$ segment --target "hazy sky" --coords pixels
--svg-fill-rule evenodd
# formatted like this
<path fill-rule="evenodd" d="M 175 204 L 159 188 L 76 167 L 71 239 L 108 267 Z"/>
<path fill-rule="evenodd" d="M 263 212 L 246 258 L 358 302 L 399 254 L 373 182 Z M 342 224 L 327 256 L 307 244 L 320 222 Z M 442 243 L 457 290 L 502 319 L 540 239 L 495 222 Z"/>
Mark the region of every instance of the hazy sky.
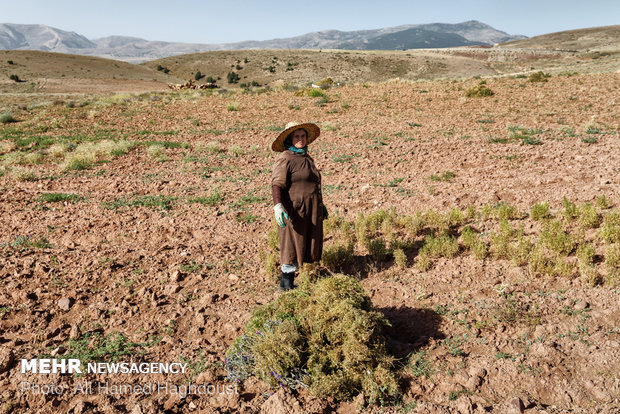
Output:
<path fill-rule="evenodd" d="M 403 24 L 442 23 L 458 23 L 470 20 L 478 20 L 504 32 L 532 36 L 558 31 L 589 27 L 620 24 L 620 0 L 474 0 L 470 1 L 442 0 L 409 1 L 401 0 L 368 1 L 364 0 L 262 1 L 235 0 L 231 1 L 117 0 L 0 0 L 0 23 L 43 24 L 78 33 L 92 39 L 113 35 L 133 36 L 151 40 L 175 41 L 193 43 L 225 43 L 246 40 L 263 40 L 296 36 L 315 31 L 333 29 L 344 31 L 389 27 Z"/>

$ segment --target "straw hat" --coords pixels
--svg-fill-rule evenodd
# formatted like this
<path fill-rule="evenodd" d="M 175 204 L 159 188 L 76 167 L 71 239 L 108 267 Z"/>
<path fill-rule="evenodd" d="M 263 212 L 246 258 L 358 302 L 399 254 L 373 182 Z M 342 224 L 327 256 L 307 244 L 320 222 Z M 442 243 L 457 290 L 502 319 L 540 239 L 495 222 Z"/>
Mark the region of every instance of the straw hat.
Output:
<path fill-rule="evenodd" d="M 307 133 L 307 144 L 312 143 L 320 134 L 320 128 L 315 124 L 311 123 L 307 123 L 289 122 L 286 126 L 284 130 L 277 137 L 272 144 L 272 150 L 276 152 L 281 152 L 285 150 L 284 142 L 288 136 L 296 130 L 300 129 L 304 129 Z"/>

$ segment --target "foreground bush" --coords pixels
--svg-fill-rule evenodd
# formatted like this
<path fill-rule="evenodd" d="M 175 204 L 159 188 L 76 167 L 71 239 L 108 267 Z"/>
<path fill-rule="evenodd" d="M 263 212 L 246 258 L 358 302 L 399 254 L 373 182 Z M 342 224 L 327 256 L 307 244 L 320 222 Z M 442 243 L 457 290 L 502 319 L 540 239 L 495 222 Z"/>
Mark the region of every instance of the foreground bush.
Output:
<path fill-rule="evenodd" d="M 338 400 L 350 400 L 362 391 L 371 403 L 391 402 L 398 392 L 397 377 L 393 370 L 392 358 L 387 354 L 382 330 L 390 324 L 382 314 L 374 310 L 367 294 L 356 280 L 344 275 L 337 275 L 311 283 L 304 283 L 296 290 L 283 294 L 274 301 L 256 310 L 246 326 L 245 331 L 228 350 L 225 365 L 230 380 L 242 381 L 251 376 L 256 376 L 273 386 L 307 387 L 311 394 L 322 397 L 332 397 Z"/>

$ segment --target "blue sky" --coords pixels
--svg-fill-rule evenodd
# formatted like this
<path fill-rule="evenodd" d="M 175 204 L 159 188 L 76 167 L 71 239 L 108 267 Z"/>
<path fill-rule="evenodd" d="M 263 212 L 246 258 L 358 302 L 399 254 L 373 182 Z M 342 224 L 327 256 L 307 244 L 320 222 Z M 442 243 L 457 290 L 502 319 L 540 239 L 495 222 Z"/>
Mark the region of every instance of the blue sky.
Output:
<path fill-rule="evenodd" d="M 440 23 L 458 23 L 470 20 L 479 20 L 507 33 L 531 36 L 558 31 L 589 27 L 620 24 L 620 0 L 522 0 L 518 1 L 486 0 L 465 1 L 447 0 L 406 1 L 402 0 L 369 1 L 365 0 L 263 1 L 234 0 L 230 2 L 220 1 L 126 0 L 0 0 L 0 23 L 43 24 L 78 33 L 91 39 L 113 35 L 133 36 L 151 40 L 175 41 L 193 43 L 225 43 L 246 40 L 263 40 L 296 36 L 310 32 L 331 29 L 344 31 L 381 28 L 405 24 Z"/>

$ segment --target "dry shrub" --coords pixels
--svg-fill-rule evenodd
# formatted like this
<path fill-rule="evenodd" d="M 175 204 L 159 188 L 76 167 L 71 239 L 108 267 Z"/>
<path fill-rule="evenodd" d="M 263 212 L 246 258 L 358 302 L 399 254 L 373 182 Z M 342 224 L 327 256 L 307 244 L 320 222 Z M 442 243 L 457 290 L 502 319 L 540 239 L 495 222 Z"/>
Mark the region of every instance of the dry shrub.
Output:
<path fill-rule="evenodd" d="M 605 255 L 605 265 L 607 272 L 607 282 L 613 285 L 617 284 L 620 279 L 620 244 L 612 244 L 608 246 Z"/>
<path fill-rule="evenodd" d="M 8 153 L 12 151 L 16 148 L 14 141 L 8 140 L 2 140 L 4 141 L 0 141 L 0 155 L 3 154 Z"/>
<path fill-rule="evenodd" d="M 600 233 L 601 238 L 608 244 L 616 243 L 620 243 L 620 214 L 616 210 L 605 215 L 603 221 L 603 225 L 601 226 Z"/>
<path fill-rule="evenodd" d="M 256 310 L 243 333 L 228 350 L 224 366 L 231 380 L 243 380 L 254 375 L 274 386 L 307 387 L 311 394 L 325 398 L 331 397 L 337 400 L 349 400 L 362 391 L 370 403 L 393 401 L 398 392 L 398 381 L 393 369 L 393 359 L 387 354 L 383 329 L 390 324 L 381 313 L 374 310 L 369 297 L 359 283 L 355 279 L 342 275 L 336 275 L 308 284 L 304 284 L 297 289 L 281 295 L 274 301 Z"/>
<path fill-rule="evenodd" d="M 596 210 L 590 203 L 585 203 L 579 207 L 578 212 L 578 221 L 581 226 L 585 228 L 594 228 L 598 226 L 600 222 L 599 216 Z"/>
<path fill-rule="evenodd" d="M 549 208 L 547 203 L 545 202 L 543 203 L 538 203 L 534 205 L 531 209 L 530 215 L 533 220 L 537 220 L 538 221 L 546 218 L 550 216 Z"/>
<path fill-rule="evenodd" d="M 69 148 L 68 145 L 59 143 L 54 143 L 56 144 L 51 145 L 46 151 L 49 156 L 53 158 L 57 158 L 65 155 Z"/>
<path fill-rule="evenodd" d="M 481 239 L 480 235 L 476 232 L 469 226 L 468 226 L 463 229 L 461 236 L 462 244 L 474 254 L 476 258 L 482 260 L 486 257 L 487 253 L 487 246 L 485 242 Z"/>
<path fill-rule="evenodd" d="M 517 266 L 522 266 L 527 264 L 530 252 L 532 248 L 532 243 L 529 237 L 524 236 L 521 229 L 517 234 L 517 239 L 515 243 L 511 243 L 509 247 L 509 256 L 513 264 Z"/>
<path fill-rule="evenodd" d="M 341 271 L 345 270 L 354 264 L 353 255 L 353 244 L 337 243 L 327 247 L 323 250 L 321 262 L 328 269 L 333 272 Z"/>
<path fill-rule="evenodd" d="M 74 151 L 70 152 L 65 155 L 65 160 L 61 167 L 64 171 L 71 170 L 81 170 L 91 168 L 98 160 L 109 156 L 116 157 L 127 153 L 136 146 L 133 142 L 122 140 L 119 141 L 106 140 L 95 143 L 89 142 L 79 144 Z"/>
<path fill-rule="evenodd" d="M 573 273 L 574 267 L 566 258 L 557 253 L 548 253 L 542 245 L 536 244 L 530 253 L 529 258 L 529 270 L 534 274 L 539 274 L 551 276 L 558 276 L 571 277 Z"/>
<path fill-rule="evenodd" d="M 403 269 L 407 267 L 407 257 L 403 249 L 399 248 L 398 248 L 393 251 L 394 261 L 397 267 L 401 269 Z"/>
<path fill-rule="evenodd" d="M 485 81 L 481 81 L 477 86 L 474 86 L 467 89 L 465 93 L 465 96 L 469 98 L 476 97 L 485 97 L 494 95 L 494 92 L 486 86 Z"/>
<path fill-rule="evenodd" d="M 36 181 L 38 178 L 35 171 L 25 168 L 16 167 L 9 170 L 9 174 L 13 179 L 17 181 L 24 182 Z"/>
<path fill-rule="evenodd" d="M 556 220 L 550 220 L 544 225 L 540 235 L 540 240 L 543 245 L 549 249 L 559 254 L 568 255 L 573 250 L 575 243 L 573 236 L 565 231 L 560 221 Z"/>
<path fill-rule="evenodd" d="M 592 244 L 587 243 L 583 243 L 578 246 L 576 254 L 578 261 L 578 270 L 580 275 L 592 286 L 602 283 L 599 276 L 594 267 L 594 262 L 595 250 Z"/>
<path fill-rule="evenodd" d="M 562 213 L 566 219 L 570 221 L 576 217 L 577 217 L 578 211 L 577 206 L 573 203 L 569 201 L 565 196 L 563 199 L 564 212 Z"/>
<path fill-rule="evenodd" d="M 146 151 L 149 157 L 154 158 L 159 158 L 165 155 L 165 148 L 164 146 L 159 144 L 154 144 L 156 145 L 151 145 L 147 147 Z"/>

